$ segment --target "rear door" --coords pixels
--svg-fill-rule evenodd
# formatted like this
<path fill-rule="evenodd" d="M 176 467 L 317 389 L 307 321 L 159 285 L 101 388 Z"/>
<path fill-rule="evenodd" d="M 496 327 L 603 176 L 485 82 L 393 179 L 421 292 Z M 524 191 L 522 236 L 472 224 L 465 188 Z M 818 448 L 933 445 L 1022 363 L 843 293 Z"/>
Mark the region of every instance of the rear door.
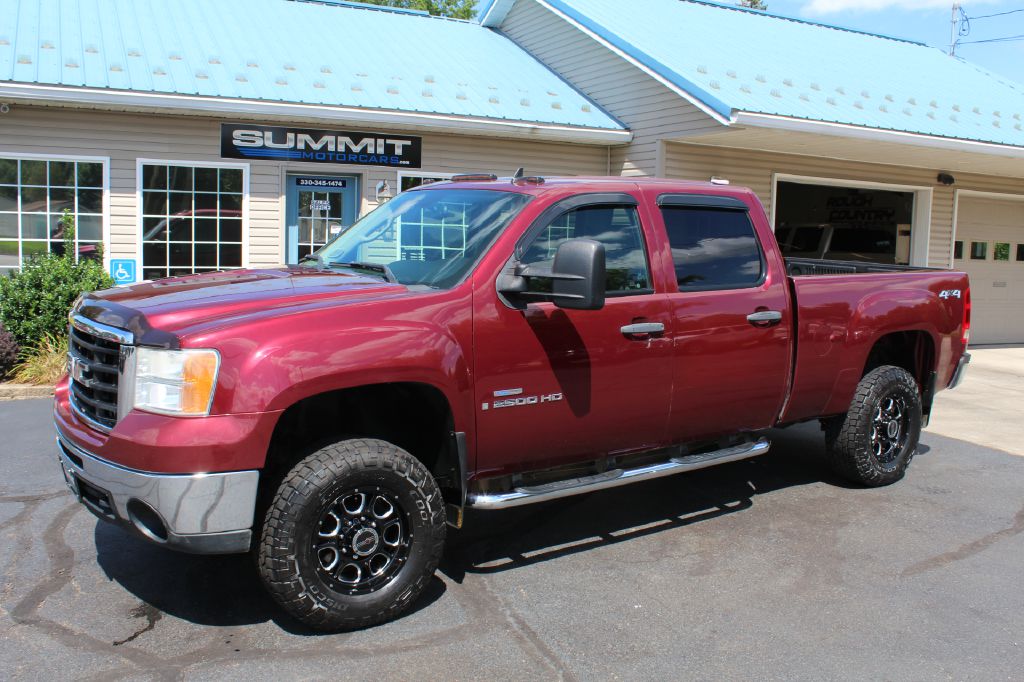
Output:
<path fill-rule="evenodd" d="M 667 331 L 671 324 L 666 296 L 654 292 L 647 244 L 636 199 L 630 194 L 579 195 L 546 211 L 530 229 L 517 251 L 524 265 L 549 265 L 559 244 L 571 238 L 590 238 L 605 244 L 608 277 L 606 305 L 600 311 L 562 310 L 549 302 L 531 303 L 523 310 L 512 309 L 498 298 L 493 283 L 478 289 L 474 320 L 477 378 L 478 468 L 488 475 L 530 469 L 625 452 L 664 442 L 670 402 L 672 347 Z M 630 325 L 651 324 L 660 326 L 665 332 L 633 333 Z"/>
<path fill-rule="evenodd" d="M 674 441 L 686 441 L 772 426 L 780 411 L 790 375 L 792 322 L 786 280 L 770 231 L 761 211 L 754 216 L 742 200 L 726 196 L 660 195 L 657 207 L 670 245 L 676 277 L 676 291 L 669 294 L 672 321 L 673 357 L 673 405 L 668 431 Z M 767 238 L 773 257 L 769 258 L 761 242 Z"/>

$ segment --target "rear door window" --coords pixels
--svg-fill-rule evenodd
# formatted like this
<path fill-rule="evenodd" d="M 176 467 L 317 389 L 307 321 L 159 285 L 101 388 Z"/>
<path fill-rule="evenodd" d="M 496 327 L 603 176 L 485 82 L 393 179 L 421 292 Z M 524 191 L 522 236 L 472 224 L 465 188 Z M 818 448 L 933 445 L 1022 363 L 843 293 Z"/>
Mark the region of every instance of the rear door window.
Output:
<path fill-rule="evenodd" d="M 663 205 L 661 209 L 672 253 L 679 291 L 756 287 L 763 280 L 765 265 L 753 225 L 746 211 L 712 207 Z"/>

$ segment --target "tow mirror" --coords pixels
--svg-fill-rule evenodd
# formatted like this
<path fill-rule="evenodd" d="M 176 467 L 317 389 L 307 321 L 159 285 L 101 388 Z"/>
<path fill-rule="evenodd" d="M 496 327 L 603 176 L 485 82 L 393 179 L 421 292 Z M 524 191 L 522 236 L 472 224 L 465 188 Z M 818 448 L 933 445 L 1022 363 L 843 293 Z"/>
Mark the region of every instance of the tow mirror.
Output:
<path fill-rule="evenodd" d="M 572 239 L 562 243 L 557 249 L 551 268 L 516 265 L 514 274 L 501 277 L 499 281 L 499 292 L 510 298 L 537 298 L 553 301 L 559 308 L 585 310 L 597 310 L 603 308 L 605 300 L 606 268 L 604 245 L 596 241 L 585 239 Z M 550 281 L 550 286 L 536 287 L 531 291 L 530 280 Z M 535 289 L 549 289 L 539 292 Z"/>

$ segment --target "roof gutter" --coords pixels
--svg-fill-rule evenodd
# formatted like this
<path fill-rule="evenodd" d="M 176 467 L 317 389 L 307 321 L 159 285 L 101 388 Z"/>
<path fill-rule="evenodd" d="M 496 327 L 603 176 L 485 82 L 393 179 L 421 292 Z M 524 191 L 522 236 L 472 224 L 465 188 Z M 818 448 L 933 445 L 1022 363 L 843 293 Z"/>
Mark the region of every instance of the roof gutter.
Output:
<path fill-rule="evenodd" d="M 624 144 L 632 140 L 632 132 L 624 129 L 609 129 L 524 121 L 518 121 L 429 113 L 369 109 L 353 107 L 273 102 L 259 100 L 231 99 L 144 92 L 26 84 L 5 82 L 0 84 L 0 98 L 69 106 L 86 106 L 124 110 L 164 109 L 173 112 L 212 116 L 232 116 L 243 115 L 314 119 L 365 126 L 369 124 L 380 125 L 413 126 L 433 131 L 605 145 Z"/>
<path fill-rule="evenodd" d="M 734 125 L 811 133 L 819 135 L 830 135 L 872 141 L 912 145 L 936 149 L 986 154 L 1014 158 L 1024 158 L 1024 147 L 994 143 L 950 138 L 925 134 L 872 128 L 848 124 L 809 120 L 777 115 L 751 112 L 735 112 L 734 117 Z"/>

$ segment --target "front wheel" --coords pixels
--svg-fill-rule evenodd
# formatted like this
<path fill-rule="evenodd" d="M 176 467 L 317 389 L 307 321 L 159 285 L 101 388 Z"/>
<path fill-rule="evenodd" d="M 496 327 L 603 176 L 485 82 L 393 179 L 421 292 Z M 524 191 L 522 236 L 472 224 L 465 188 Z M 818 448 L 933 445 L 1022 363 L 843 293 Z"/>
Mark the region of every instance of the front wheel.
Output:
<path fill-rule="evenodd" d="M 360 439 L 342 441 L 323 448 L 300 461 L 285 477 L 267 511 L 259 547 L 258 562 L 262 580 L 273 597 L 286 611 L 313 628 L 324 630 L 342 630 L 368 626 L 396 618 L 415 601 L 430 580 L 440 560 L 446 532 L 443 500 L 433 477 L 420 462 L 399 447 L 380 440 Z"/>
<path fill-rule="evenodd" d="M 851 481 L 873 487 L 891 484 L 901 479 L 916 451 L 921 430 L 922 408 L 918 386 L 911 374 L 904 369 L 893 366 L 881 366 L 866 374 L 859 383 L 848 413 L 831 421 L 826 427 L 826 443 L 830 461 L 835 471 Z"/>

